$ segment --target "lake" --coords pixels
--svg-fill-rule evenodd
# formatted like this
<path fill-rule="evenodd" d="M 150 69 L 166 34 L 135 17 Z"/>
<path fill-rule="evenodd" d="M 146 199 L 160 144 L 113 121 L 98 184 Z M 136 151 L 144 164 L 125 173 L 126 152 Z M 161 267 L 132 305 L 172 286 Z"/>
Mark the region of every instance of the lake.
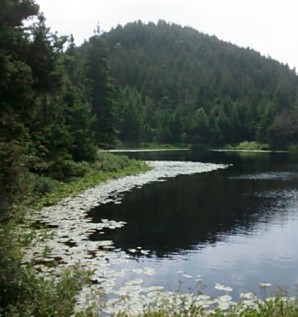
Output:
<path fill-rule="evenodd" d="M 114 230 L 105 229 L 104 235 L 98 233 L 90 235 L 91 240 L 109 239 L 113 241 L 116 249 L 126 253 L 128 261 L 119 265 L 115 270 L 122 270 L 126 267 L 135 272 L 145 267 L 153 270 L 155 274 L 147 274 L 144 282 L 145 286 L 159 285 L 170 291 L 178 290 L 196 292 L 203 289 L 207 295 L 217 296 L 220 292 L 214 288 L 215 283 L 221 283 L 232 288 L 231 296 L 236 300 L 241 292 L 252 291 L 261 296 L 263 291 L 258 284 L 268 282 L 273 285 L 267 291 L 267 295 L 275 294 L 277 291 L 284 290 L 294 296 L 298 279 L 298 156 L 286 153 L 209 152 L 197 153 L 190 151 L 157 151 L 153 152 L 129 152 L 125 154 L 138 159 L 188 161 L 229 164 L 228 168 L 205 173 L 179 176 L 162 181 L 151 183 L 124 193 L 120 203 L 109 202 L 92 209 L 88 214 L 94 223 L 105 219 L 127 222 L 124 227 Z M 118 284 L 126 282 L 119 278 Z"/>

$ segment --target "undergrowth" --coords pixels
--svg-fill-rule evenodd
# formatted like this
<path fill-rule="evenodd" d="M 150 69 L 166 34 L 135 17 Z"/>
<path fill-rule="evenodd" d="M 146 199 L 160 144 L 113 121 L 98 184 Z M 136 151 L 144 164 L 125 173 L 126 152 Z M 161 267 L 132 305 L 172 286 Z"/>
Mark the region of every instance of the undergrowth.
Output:
<path fill-rule="evenodd" d="M 202 306 L 193 304 L 186 308 L 182 305 L 177 309 L 172 309 L 167 307 L 163 308 L 163 307 L 156 309 L 148 308 L 144 308 L 143 312 L 136 315 L 131 314 L 128 312 L 121 312 L 115 315 L 118 317 L 129 317 L 133 316 L 146 317 L 298 317 L 298 303 L 297 299 L 285 297 L 275 297 L 262 300 L 256 299 L 253 301 L 241 300 L 231 305 L 227 308 L 222 308 L 206 309 Z"/>
<path fill-rule="evenodd" d="M 230 150 L 244 150 L 251 151 L 270 150 L 269 145 L 265 144 L 263 144 L 253 141 L 244 141 L 240 143 L 233 145 L 229 145 L 225 146 L 225 149 Z"/>
<path fill-rule="evenodd" d="M 0 317 L 68 317 L 72 316 L 81 317 L 92 317 L 98 315 L 92 307 L 87 307 L 85 312 L 75 313 L 75 296 L 84 285 L 89 283 L 88 272 L 76 267 L 66 270 L 61 277 L 42 277 L 31 267 L 22 265 L 22 246 L 28 245 L 34 237 L 34 228 L 28 231 L 24 225 L 24 215 L 32 208 L 36 209 L 56 203 L 64 197 L 75 194 L 109 179 L 131 174 L 135 174 L 150 169 L 145 163 L 134 160 L 130 160 L 126 157 L 104 153 L 99 153 L 97 162 L 91 164 L 84 162 L 66 162 L 63 167 L 63 181 L 56 178 L 29 174 L 27 180 L 30 191 L 26 198 L 21 205 L 11 207 L 6 214 L 10 216 L 0 220 Z"/>
<path fill-rule="evenodd" d="M 72 176 L 62 182 L 49 177 L 36 177 L 33 183 L 33 189 L 28 197 L 22 206 L 38 209 L 56 203 L 64 197 L 76 194 L 87 188 L 92 187 L 111 178 L 117 178 L 122 176 L 135 174 L 146 171 L 149 169 L 148 165 L 141 161 L 130 159 L 128 157 L 121 155 L 115 155 L 104 152 L 100 152 L 97 161 L 91 164 L 85 162 L 77 163 L 76 170 L 76 174 L 71 174 Z"/>

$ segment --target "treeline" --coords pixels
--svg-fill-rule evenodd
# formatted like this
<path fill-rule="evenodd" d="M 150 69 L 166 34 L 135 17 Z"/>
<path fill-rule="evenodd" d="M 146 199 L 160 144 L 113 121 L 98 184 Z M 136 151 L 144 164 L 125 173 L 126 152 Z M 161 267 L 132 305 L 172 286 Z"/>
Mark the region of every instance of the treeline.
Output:
<path fill-rule="evenodd" d="M 115 139 L 116 132 L 114 124 L 115 108 L 115 92 L 108 67 L 107 52 L 103 39 L 96 33 L 84 46 L 82 53 L 76 48 L 72 37 L 59 36 L 47 28 L 44 17 L 33 0 L 0 0 L 0 113 L 0 220 L 8 216 L 4 211 L 20 201 L 33 191 L 37 190 L 46 191 L 42 187 L 47 186 L 44 178 L 63 180 L 84 174 L 83 161 L 92 162 L 97 158 L 98 146 L 111 145 Z"/>
<path fill-rule="evenodd" d="M 145 24 L 139 21 L 123 26 L 119 26 L 102 36 L 107 43 L 109 50 L 108 56 L 113 78 L 118 86 L 118 94 L 117 127 L 121 141 L 131 143 L 146 142 L 169 143 L 206 143 L 212 145 L 220 145 L 245 141 L 256 141 L 269 144 L 273 149 L 297 142 L 298 132 L 298 78 L 295 71 L 270 58 L 266 58 L 250 48 L 244 49 L 198 32 L 194 29 L 160 21 L 156 24 L 152 23 Z"/>

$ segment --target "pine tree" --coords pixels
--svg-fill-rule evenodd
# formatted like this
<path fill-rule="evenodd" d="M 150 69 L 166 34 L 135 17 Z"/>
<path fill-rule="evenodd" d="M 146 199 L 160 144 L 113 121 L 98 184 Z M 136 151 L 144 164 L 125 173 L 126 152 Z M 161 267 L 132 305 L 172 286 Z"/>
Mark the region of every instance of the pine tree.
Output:
<path fill-rule="evenodd" d="M 89 99 L 92 106 L 92 113 L 95 117 L 95 121 L 92 126 L 92 128 L 95 133 L 97 144 L 103 147 L 112 145 L 115 141 L 116 137 L 115 120 L 115 89 L 112 82 L 107 61 L 107 50 L 104 40 L 97 34 L 90 38 L 85 48 L 85 65 L 84 63 L 87 87 L 89 95 Z"/>
<path fill-rule="evenodd" d="M 26 125 L 31 119 L 31 114 L 35 105 L 34 100 L 34 96 L 31 91 L 32 79 L 31 69 L 27 63 L 24 54 L 29 46 L 28 34 L 24 31 L 23 22 L 29 17 L 38 14 L 38 6 L 32 1 L 24 1 L 2 0 L 0 3 L 0 41 L 1 45 L 0 52 L 0 156 L 0 219 L 5 216 L 4 211 L 7 207 L 11 205 L 12 201 L 16 202 L 24 195 L 26 188 L 26 184 L 24 180 L 26 170 L 25 166 L 29 155 L 30 141 Z"/>

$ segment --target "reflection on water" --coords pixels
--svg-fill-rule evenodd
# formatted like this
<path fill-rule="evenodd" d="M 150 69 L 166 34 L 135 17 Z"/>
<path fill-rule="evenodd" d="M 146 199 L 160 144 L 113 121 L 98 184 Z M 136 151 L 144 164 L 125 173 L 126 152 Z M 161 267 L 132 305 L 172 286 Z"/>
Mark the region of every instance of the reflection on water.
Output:
<path fill-rule="evenodd" d="M 182 278 L 185 289 L 195 286 L 195 281 L 190 276 L 202 275 L 204 282 L 209 285 L 219 282 L 233 287 L 235 296 L 240 291 L 257 290 L 258 284 L 263 281 L 269 281 L 277 285 L 287 287 L 292 293 L 294 284 L 298 282 L 298 251 L 297 247 L 298 237 L 297 229 L 298 221 L 298 163 L 296 157 L 291 157 L 287 154 L 210 153 L 206 153 L 202 156 L 189 152 L 156 152 L 152 153 L 133 153 L 134 156 L 145 159 L 186 160 L 234 164 L 230 168 L 203 174 L 176 177 L 163 182 L 149 184 L 125 194 L 121 204 L 110 203 L 93 209 L 89 214 L 95 223 L 104 218 L 128 222 L 122 229 L 105 231 L 104 238 L 113 240 L 116 248 L 120 248 L 131 255 L 130 266 L 138 268 L 141 264 L 155 268 L 157 273 L 147 281 L 148 285 L 156 283 L 170 289 L 178 288 L 178 281 Z M 138 247 L 151 251 L 147 254 L 137 253 L 131 254 L 130 250 L 137 250 Z M 91 239 L 103 239 L 102 235 L 92 235 Z"/>

